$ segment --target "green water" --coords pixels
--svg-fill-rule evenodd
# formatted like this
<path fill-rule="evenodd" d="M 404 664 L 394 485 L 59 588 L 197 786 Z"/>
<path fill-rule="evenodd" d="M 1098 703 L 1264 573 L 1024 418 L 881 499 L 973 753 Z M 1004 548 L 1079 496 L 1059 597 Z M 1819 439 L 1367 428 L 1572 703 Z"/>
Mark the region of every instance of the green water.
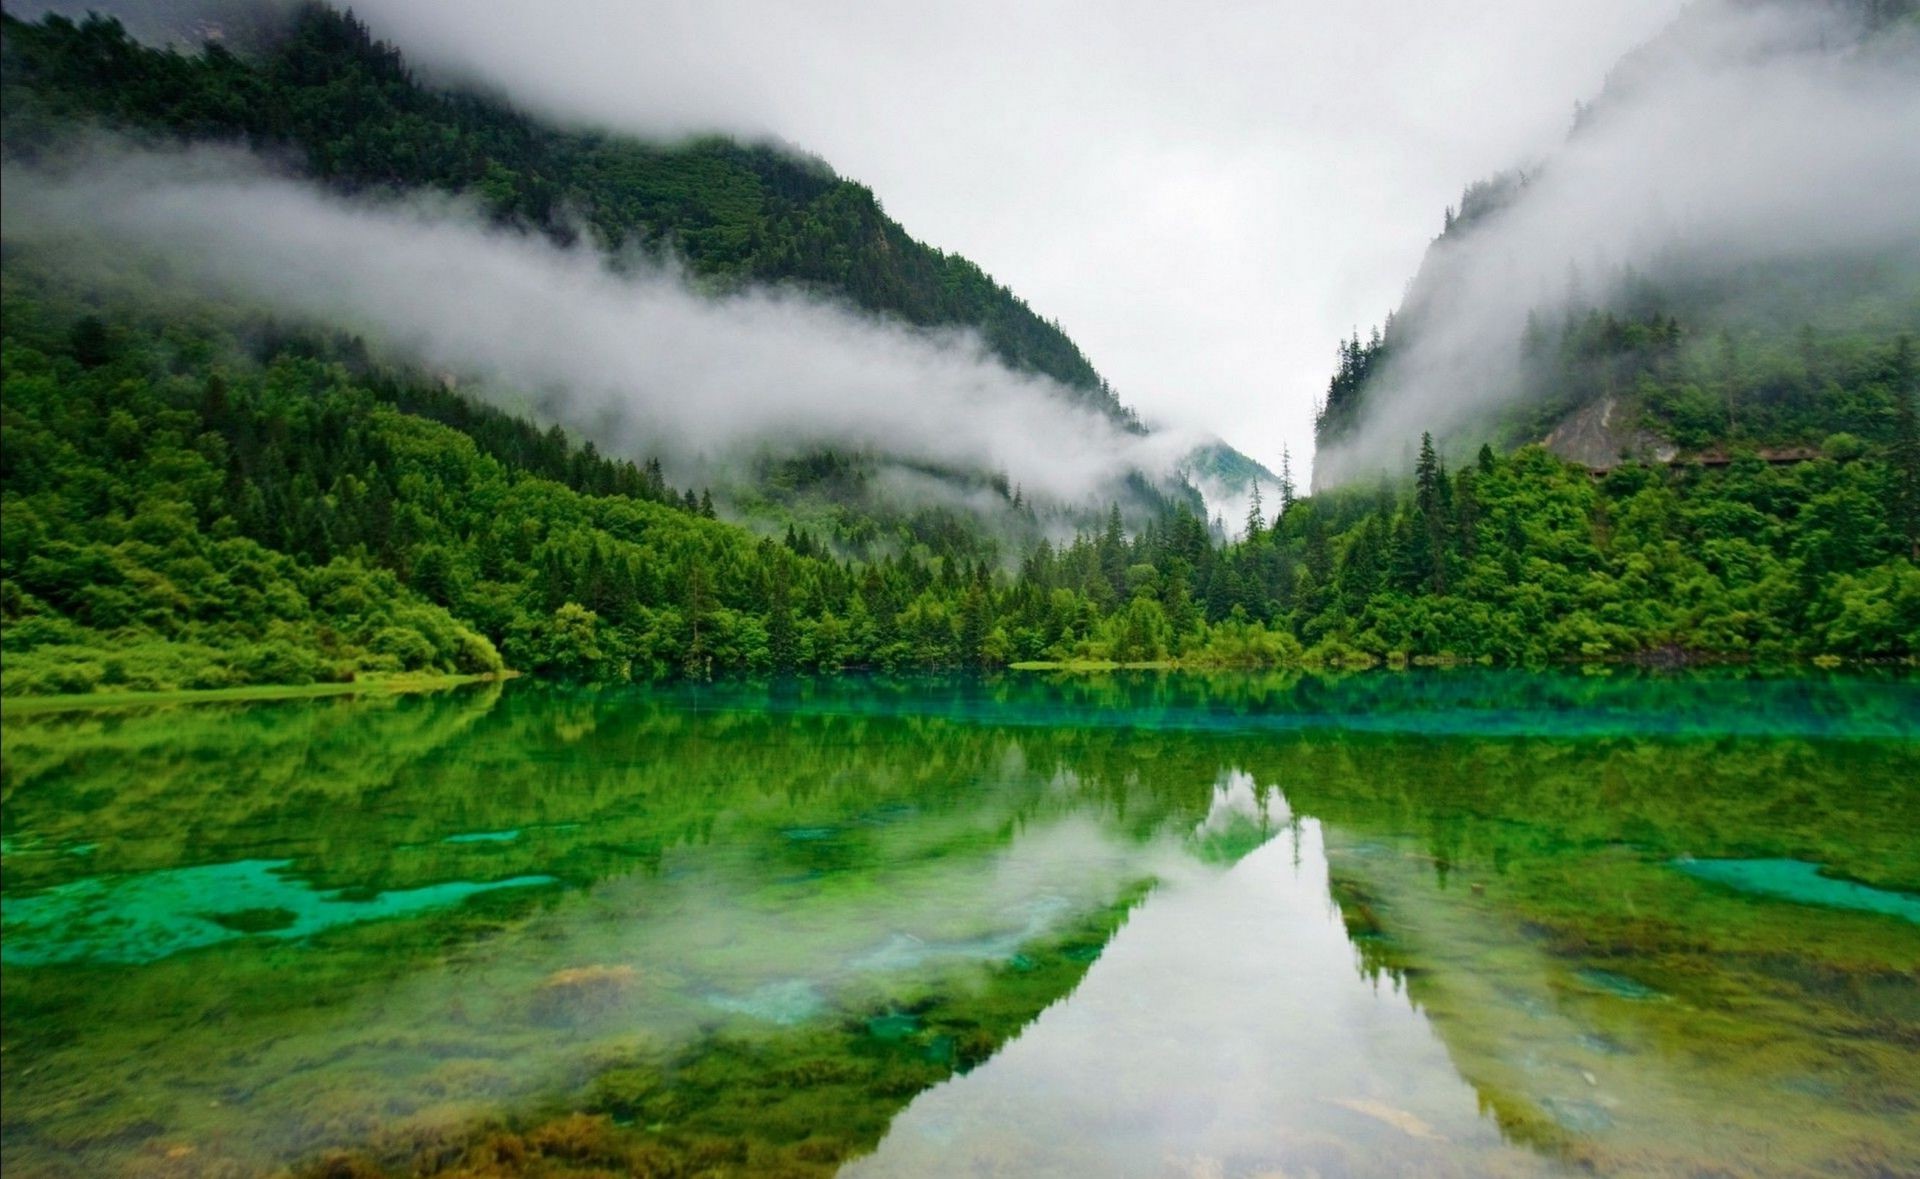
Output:
<path fill-rule="evenodd" d="M 1920 1173 L 1920 687 L 1898 677 L 1591 676 L 1450 672 L 1311 678 L 1124 676 L 568 691 L 515 683 L 428 695 L 11 715 L 5 722 L 0 1162 L 8 1176 L 487 1175 L 1896 1175 Z"/>
<path fill-rule="evenodd" d="M 1696 860 L 1689 857 L 1677 863 L 1683 872 L 1745 892 L 1807 904 L 1895 915 L 1920 924 L 1920 895 L 1866 886 L 1826 876 L 1819 865 L 1792 860 Z"/>

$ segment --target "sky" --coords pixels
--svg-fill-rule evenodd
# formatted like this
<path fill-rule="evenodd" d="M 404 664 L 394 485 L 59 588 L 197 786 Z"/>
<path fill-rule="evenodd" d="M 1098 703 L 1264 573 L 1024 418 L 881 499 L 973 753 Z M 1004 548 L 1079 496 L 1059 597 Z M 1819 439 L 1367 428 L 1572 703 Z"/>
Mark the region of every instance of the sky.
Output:
<path fill-rule="evenodd" d="M 1338 5 L 1222 2 L 811 4 L 602 0 L 491 0 L 480 17 L 466 0 L 356 0 L 355 12 L 435 73 L 482 82 L 540 113 L 656 137 L 714 130 L 780 138 L 872 188 L 890 213 L 920 239 L 971 258 L 1068 331 L 1125 399 L 1152 422 L 1213 431 L 1271 467 L 1288 444 L 1301 471 L 1312 448 L 1312 409 L 1331 373 L 1338 339 L 1378 321 L 1397 304 L 1446 208 L 1468 182 L 1551 149 L 1566 133 L 1574 103 L 1592 96 L 1615 59 L 1668 24 L 1684 0 L 1354 0 Z"/>
<path fill-rule="evenodd" d="M 1321 486 L 1405 469 L 1423 431 L 1430 431 L 1456 462 L 1476 450 L 1493 412 L 1538 389 L 1517 346 L 1529 321 L 1552 325 L 1597 306 L 1631 310 L 1644 283 L 1664 292 L 1664 306 L 1696 340 L 1724 329 L 1898 331 L 1920 320 L 1920 224 L 1913 195 L 1920 191 L 1920 29 L 1859 42 L 1864 30 L 1838 5 L 1721 0 L 1699 4 L 1619 75 L 1580 132 L 1495 213 L 1478 219 L 1431 254 L 1396 323 L 1391 351 L 1370 376 L 1360 414 L 1341 442 L 1315 455 Z M 1588 434 L 1595 457 L 1671 444 L 1630 434 L 1608 399 Z"/>

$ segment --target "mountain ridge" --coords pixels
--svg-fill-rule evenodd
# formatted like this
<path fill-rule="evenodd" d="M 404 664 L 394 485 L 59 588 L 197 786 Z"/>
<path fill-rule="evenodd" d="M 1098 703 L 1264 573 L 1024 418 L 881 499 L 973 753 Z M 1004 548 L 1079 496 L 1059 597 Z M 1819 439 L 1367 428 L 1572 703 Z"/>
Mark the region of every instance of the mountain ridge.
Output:
<path fill-rule="evenodd" d="M 1591 102 L 1578 105 L 1565 145 L 1551 156 L 1474 182 L 1447 212 L 1399 307 L 1371 335 L 1343 340 L 1338 364 L 1316 416 L 1316 486 L 1331 486 L 1403 465 L 1424 429 L 1456 460 L 1480 446 L 1547 442 L 1565 456 L 1601 468 L 1635 457 L 1684 455 L 1751 447 L 1775 450 L 1818 448 L 1831 432 L 1887 443 L 1892 403 L 1883 394 L 1896 337 L 1920 327 L 1920 230 L 1881 227 L 1879 238 L 1799 234 L 1815 201 L 1768 206 L 1763 174 L 1741 175 L 1722 186 L 1661 172 L 1690 166 L 1678 144 L 1703 133 L 1742 88 L 1798 86 L 1814 99 L 1898 126 L 1900 98 L 1883 101 L 1920 63 L 1920 5 L 1908 0 L 1696 0 L 1668 29 L 1622 58 Z M 1715 160 L 1741 166 L 1790 159 L 1797 144 L 1821 141 L 1820 128 L 1795 127 L 1789 101 L 1752 115 L 1757 154 L 1745 159 L 1730 148 Z M 1568 193 L 1570 185 L 1619 186 L 1624 173 L 1634 177 L 1611 210 Z M 1873 408 L 1834 393 L 1878 385 Z M 1549 272 L 1555 257 L 1568 258 L 1558 279 Z M 1847 222 L 1844 205 L 1827 219 Z"/>
<path fill-rule="evenodd" d="M 824 161 L 780 146 L 709 135 L 660 144 L 606 131 L 557 129 L 490 96 L 422 85 L 397 48 L 377 39 L 363 22 L 319 3 L 294 5 L 286 25 L 256 52 L 236 53 L 217 40 L 206 42 L 195 57 L 138 43 L 111 17 L 72 23 L 55 13 L 43 27 L 6 16 L 11 88 L 9 149 L 29 154 L 39 146 L 39 107 L 52 96 L 74 113 L 191 140 L 238 138 L 255 148 L 295 148 L 303 174 L 341 191 L 434 188 L 474 197 L 497 220 L 568 244 L 585 231 L 609 254 L 629 247 L 676 258 L 718 290 L 753 282 L 791 283 L 921 327 L 970 327 L 1009 368 L 1050 377 L 1086 405 L 1138 431 L 1139 421 L 1064 332 L 966 258 L 923 244 L 887 215 L 870 188 L 840 176 Z M 116 78 L 113 90 L 83 85 L 90 75 Z M 21 88 L 32 87 L 40 103 L 26 101 Z"/>

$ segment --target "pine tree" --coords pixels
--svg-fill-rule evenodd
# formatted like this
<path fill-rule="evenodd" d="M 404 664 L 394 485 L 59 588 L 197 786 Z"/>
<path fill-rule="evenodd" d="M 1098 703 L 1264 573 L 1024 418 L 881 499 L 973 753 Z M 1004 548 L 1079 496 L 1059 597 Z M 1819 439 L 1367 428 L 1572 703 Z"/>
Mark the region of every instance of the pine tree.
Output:
<path fill-rule="evenodd" d="M 1118 504 L 1114 503 L 1110 507 L 1106 528 L 1098 543 L 1098 557 L 1099 567 L 1115 599 L 1125 601 L 1125 573 L 1127 558 L 1126 540 L 1123 523 Z"/>
<path fill-rule="evenodd" d="M 1255 479 L 1252 485 L 1252 494 L 1245 525 L 1245 540 L 1251 544 L 1257 544 L 1264 536 L 1264 520 L 1261 488 L 1259 480 Z"/>
<path fill-rule="evenodd" d="M 984 665 L 986 661 L 986 642 L 992 627 L 989 596 L 985 587 L 976 580 L 961 599 L 959 613 L 960 630 L 959 637 L 961 659 L 970 666 Z"/>
<path fill-rule="evenodd" d="M 1438 485 L 1440 478 L 1439 461 L 1430 432 L 1424 432 L 1415 471 L 1416 493 L 1416 505 L 1422 515 L 1431 516 L 1438 508 Z"/>
<path fill-rule="evenodd" d="M 696 556 L 685 566 L 683 587 L 686 618 L 689 626 L 690 640 L 685 655 L 685 672 L 691 675 L 703 675 L 710 669 L 711 661 L 703 645 L 701 630 L 702 623 L 713 605 L 711 577 L 703 561 Z"/>
<path fill-rule="evenodd" d="M 1444 593 L 1446 589 L 1446 569 L 1452 522 L 1452 496 L 1444 465 L 1438 456 L 1430 433 L 1423 433 L 1415 474 L 1416 492 L 1412 529 L 1417 534 L 1407 552 L 1412 571 L 1418 575 L 1423 587 L 1435 593 Z"/>
<path fill-rule="evenodd" d="M 792 605 L 792 566 L 786 558 L 776 556 L 772 563 L 767 624 L 769 654 L 774 668 L 779 671 L 791 671 L 799 663 L 799 647 Z"/>
<path fill-rule="evenodd" d="M 1739 435 L 1739 424 L 1736 402 L 1740 361 L 1738 345 L 1730 331 L 1722 330 L 1719 345 L 1720 382 L 1724 400 L 1728 435 L 1730 439 Z"/>
<path fill-rule="evenodd" d="M 1911 558 L 1920 562 L 1920 412 L 1916 411 L 1915 399 L 1920 396 L 1920 388 L 1916 388 L 1916 367 L 1911 336 L 1902 335 L 1897 342 L 1894 355 L 1892 380 L 1895 399 L 1895 425 L 1892 458 L 1895 480 L 1895 526 L 1908 542 Z"/>
<path fill-rule="evenodd" d="M 1461 470 L 1455 477 L 1453 500 L 1454 506 L 1454 531 L 1460 550 L 1465 557 L 1472 558 L 1477 550 L 1477 532 L 1480 515 L 1478 495 L 1475 484 L 1477 476 L 1473 468 Z"/>

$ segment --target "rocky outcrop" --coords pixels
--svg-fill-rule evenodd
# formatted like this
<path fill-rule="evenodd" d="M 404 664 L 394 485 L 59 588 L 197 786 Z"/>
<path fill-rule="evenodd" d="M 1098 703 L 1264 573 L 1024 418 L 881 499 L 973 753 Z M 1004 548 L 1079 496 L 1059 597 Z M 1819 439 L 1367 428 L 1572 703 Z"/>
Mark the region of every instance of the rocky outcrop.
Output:
<path fill-rule="evenodd" d="M 1544 439 L 1545 446 L 1557 455 L 1595 470 L 1606 470 L 1627 461 L 1670 462 L 1678 455 L 1678 448 L 1672 441 L 1631 421 L 1632 415 L 1621 410 L 1619 397 L 1607 397 L 1582 407 L 1566 417 Z"/>

